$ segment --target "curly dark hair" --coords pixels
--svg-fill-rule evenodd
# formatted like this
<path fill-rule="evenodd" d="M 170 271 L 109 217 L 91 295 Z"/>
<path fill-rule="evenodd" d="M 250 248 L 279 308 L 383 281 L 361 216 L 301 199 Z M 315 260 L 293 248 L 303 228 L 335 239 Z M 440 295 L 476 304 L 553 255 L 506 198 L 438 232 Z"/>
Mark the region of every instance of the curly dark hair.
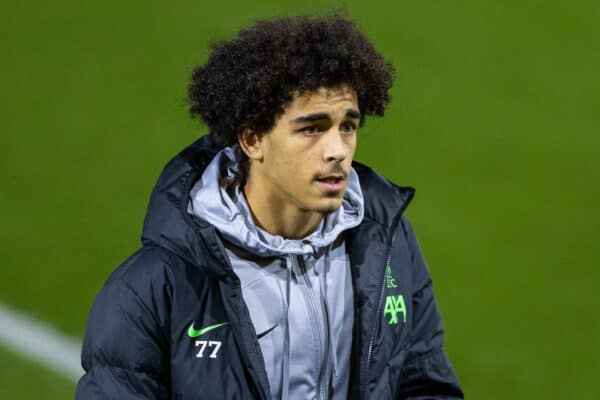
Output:
<path fill-rule="evenodd" d="M 227 41 L 219 41 L 212 44 L 212 52 L 206 64 L 194 69 L 188 89 L 189 110 L 193 117 L 201 118 L 210 128 L 210 133 L 217 142 L 230 146 L 236 144 L 238 131 L 244 126 L 261 133 L 269 131 L 296 91 L 301 94 L 322 87 L 335 87 L 346 83 L 356 91 L 361 115 L 383 115 L 386 106 L 390 99 L 389 90 L 392 85 L 394 74 L 393 66 L 382 57 L 359 29 L 355 23 L 336 13 L 331 15 L 319 17 L 297 16 L 258 21 L 254 26 L 240 31 L 234 39 Z M 244 164 L 243 153 L 237 148 L 236 158 Z"/>

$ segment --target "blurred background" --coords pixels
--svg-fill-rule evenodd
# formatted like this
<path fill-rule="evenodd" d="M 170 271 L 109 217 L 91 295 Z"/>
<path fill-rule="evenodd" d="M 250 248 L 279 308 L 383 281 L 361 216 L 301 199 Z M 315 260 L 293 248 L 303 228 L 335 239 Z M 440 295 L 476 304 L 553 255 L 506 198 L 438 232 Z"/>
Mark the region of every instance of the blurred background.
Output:
<path fill-rule="evenodd" d="M 446 328 L 446 347 L 469 399 L 600 399 L 600 297 L 596 289 L 600 275 L 598 251 L 600 163 L 600 78 L 600 8 L 596 1 L 482 0 L 397 2 L 345 1 L 347 12 L 398 70 L 392 101 L 384 118 L 368 120 L 360 132 L 357 158 L 401 185 L 414 185 L 418 192 L 408 212 L 429 263 Z M 185 96 L 190 69 L 207 59 L 210 39 L 226 39 L 257 19 L 290 14 L 322 13 L 344 5 L 336 1 L 225 1 L 38 1 L 4 3 L 0 18 L 1 78 L 0 201 L 0 329 L 0 399 L 72 399 L 78 369 L 77 354 L 92 300 L 111 271 L 137 248 L 149 194 L 163 165 L 183 147 L 205 133 L 207 128 L 188 117 Z M 65 347 L 53 354 L 45 341 L 57 337 Z M 26 319 L 40 329 L 25 329 L 14 323 Z M 25 331 L 34 331 L 35 341 L 26 338 Z"/>

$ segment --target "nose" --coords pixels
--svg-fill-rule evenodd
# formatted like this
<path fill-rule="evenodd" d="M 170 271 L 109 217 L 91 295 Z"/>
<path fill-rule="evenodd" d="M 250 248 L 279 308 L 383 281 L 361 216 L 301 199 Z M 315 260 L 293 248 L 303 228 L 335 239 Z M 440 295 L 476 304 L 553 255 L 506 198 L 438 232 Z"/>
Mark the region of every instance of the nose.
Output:
<path fill-rule="evenodd" d="M 324 146 L 323 153 L 323 158 L 325 162 L 340 162 L 347 158 L 351 153 L 351 148 L 352 146 L 350 142 L 351 138 L 336 129 L 331 129 L 325 136 L 323 146 Z"/>

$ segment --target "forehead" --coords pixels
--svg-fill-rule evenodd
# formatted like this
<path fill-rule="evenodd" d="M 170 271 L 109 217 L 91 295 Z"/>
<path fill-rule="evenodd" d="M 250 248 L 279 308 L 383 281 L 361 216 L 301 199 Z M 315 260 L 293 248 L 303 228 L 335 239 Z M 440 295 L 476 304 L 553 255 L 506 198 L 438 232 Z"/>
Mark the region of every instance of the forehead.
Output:
<path fill-rule="evenodd" d="M 294 93 L 293 100 L 284 108 L 284 113 L 290 117 L 309 112 L 333 112 L 337 109 L 343 110 L 345 114 L 346 108 L 353 108 L 358 109 L 358 102 L 356 90 L 347 85 L 342 85 L 335 87 L 321 87 L 315 90 L 299 94 L 298 92 Z"/>

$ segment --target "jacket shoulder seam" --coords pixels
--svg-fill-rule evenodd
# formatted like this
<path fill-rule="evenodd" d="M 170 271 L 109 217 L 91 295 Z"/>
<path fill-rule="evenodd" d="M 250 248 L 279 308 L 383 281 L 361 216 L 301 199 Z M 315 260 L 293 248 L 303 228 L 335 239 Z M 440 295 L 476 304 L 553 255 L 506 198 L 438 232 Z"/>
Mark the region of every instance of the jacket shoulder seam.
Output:
<path fill-rule="evenodd" d="M 188 264 L 188 261 L 183 258 L 176 253 L 153 242 L 144 243 L 142 247 L 138 249 L 130 259 L 136 255 L 140 258 L 144 257 L 149 251 L 156 251 L 164 255 L 164 259 L 158 259 L 158 264 L 160 264 L 160 268 L 166 269 L 170 269 L 171 266 L 178 263 Z M 109 281 L 118 279 L 127 282 L 130 269 L 135 265 L 139 263 L 139 260 L 126 260 L 121 266 L 121 267 L 114 271 Z"/>

